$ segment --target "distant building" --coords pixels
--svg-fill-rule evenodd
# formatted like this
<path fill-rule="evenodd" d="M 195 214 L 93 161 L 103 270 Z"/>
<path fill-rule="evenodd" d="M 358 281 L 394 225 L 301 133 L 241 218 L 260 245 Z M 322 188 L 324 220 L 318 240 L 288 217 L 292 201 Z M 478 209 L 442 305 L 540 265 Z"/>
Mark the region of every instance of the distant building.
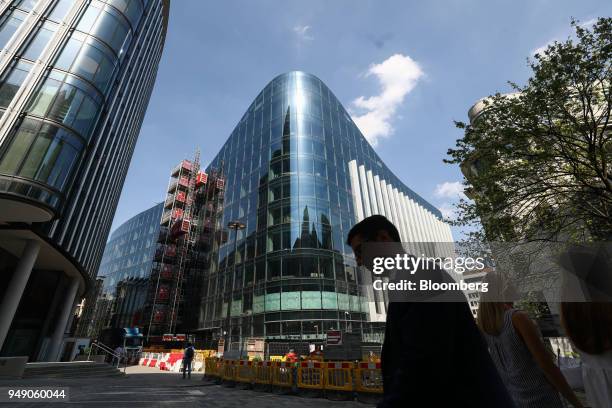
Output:
<path fill-rule="evenodd" d="M 551 250 L 553 245 L 536 250 L 537 245 L 521 247 L 513 244 L 513 241 L 521 242 L 524 236 L 524 232 L 515 228 L 510 231 L 510 237 L 498 237 L 491 247 L 492 255 L 496 260 L 498 268 L 507 277 L 520 296 L 522 305 L 531 304 L 539 313 L 530 313 L 537 316 L 536 320 L 543 335 L 549 337 L 557 337 L 561 332 L 559 302 L 560 285 L 562 280 L 555 268 L 548 269 L 543 266 L 542 260 L 549 261 L 552 254 Z M 461 163 L 461 171 L 468 182 L 485 173 L 490 165 L 480 156 L 478 151 L 474 151 L 471 157 Z M 469 123 L 473 126 L 487 114 L 487 98 L 483 98 L 475 103 L 468 111 Z M 465 190 L 466 195 L 476 202 L 478 210 L 478 203 L 487 200 L 488 190 L 476 190 L 472 187 Z M 530 204 L 526 202 L 515 202 L 516 211 L 528 211 Z M 485 232 L 490 231 L 491 227 L 484 213 L 480 218 Z M 521 97 L 520 93 L 510 93 L 503 96 L 510 99 Z M 471 309 L 475 299 L 471 293 L 472 299 L 468 299 Z M 548 235 L 546 231 L 542 231 L 544 237 Z M 558 235 L 559 242 L 564 240 Z M 530 255 L 529 248 L 534 252 Z M 512 251 L 515 246 L 517 251 Z"/>
<path fill-rule="evenodd" d="M 145 301 L 147 284 L 156 248 L 156 243 L 159 233 L 163 203 L 158 203 L 152 207 L 134 216 L 119 226 L 112 234 L 106 246 L 98 274 L 104 281 L 100 299 L 106 306 L 109 316 L 103 317 L 109 326 L 119 328 L 140 325 Z"/>
<path fill-rule="evenodd" d="M 74 309 L 88 291 L 93 291 L 96 274 L 123 184 L 155 81 L 168 23 L 169 0 L 76 1 L 72 0 L 16 0 L 0 2 L 0 184 L 0 356 L 26 355 L 31 360 L 58 360 L 65 332 Z"/>
<path fill-rule="evenodd" d="M 461 278 L 466 284 L 475 283 L 481 283 L 487 274 L 493 270 L 490 268 L 485 268 L 487 269 L 469 271 L 464 273 Z M 476 290 L 468 290 L 464 292 L 471 311 L 474 318 L 476 318 L 480 299 L 480 291 Z"/>

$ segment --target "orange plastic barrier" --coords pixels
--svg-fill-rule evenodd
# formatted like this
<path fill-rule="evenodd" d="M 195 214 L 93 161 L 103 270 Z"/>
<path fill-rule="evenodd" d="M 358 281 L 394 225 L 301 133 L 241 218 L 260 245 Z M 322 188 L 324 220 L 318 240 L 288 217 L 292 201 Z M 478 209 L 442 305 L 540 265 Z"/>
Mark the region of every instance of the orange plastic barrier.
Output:
<path fill-rule="evenodd" d="M 208 379 L 217 378 L 220 376 L 219 367 L 220 365 L 217 358 L 211 357 L 205 359 L 205 367 L 204 376 Z"/>
<path fill-rule="evenodd" d="M 223 362 L 223 366 L 222 379 L 225 381 L 235 381 L 236 379 L 236 361 L 234 360 L 224 360 Z"/>
<path fill-rule="evenodd" d="M 274 362 L 273 368 L 272 383 L 273 385 L 284 388 L 291 387 L 293 383 L 292 363 L 280 362 Z"/>
<path fill-rule="evenodd" d="M 253 382 L 256 384 L 268 385 L 272 384 L 273 370 L 273 362 L 269 361 L 260 361 L 256 363 L 254 369 L 254 375 Z"/>
<path fill-rule="evenodd" d="M 381 363 L 370 363 L 360 362 L 356 370 L 355 386 L 356 392 L 383 394 L 383 385 L 381 367 Z"/>
<path fill-rule="evenodd" d="M 235 378 L 237 382 L 246 383 L 252 383 L 253 379 L 253 366 L 251 361 L 245 360 L 240 360 L 236 371 Z"/>
<path fill-rule="evenodd" d="M 297 384 L 298 388 L 311 389 L 323 389 L 324 385 L 323 366 L 322 368 L 323 363 L 316 361 L 310 361 L 306 362 L 301 362 L 297 369 Z"/>
<path fill-rule="evenodd" d="M 327 362 L 324 369 L 325 375 L 325 382 L 324 386 L 326 390 L 343 391 L 353 391 L 353 370 L 354 366 L 353 363 L 347 362 Z"/>

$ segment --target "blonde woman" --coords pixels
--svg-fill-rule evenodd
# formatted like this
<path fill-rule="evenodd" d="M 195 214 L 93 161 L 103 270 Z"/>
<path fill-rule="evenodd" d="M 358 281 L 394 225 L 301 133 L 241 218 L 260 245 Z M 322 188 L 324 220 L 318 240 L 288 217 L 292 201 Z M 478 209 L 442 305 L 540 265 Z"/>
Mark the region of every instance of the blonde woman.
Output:
<path fill-rule="evenodd" d="M 536 326 L 526 313 L 513 308 L 512 299 L 513 290 L 498 273 L 490 273 L 485 278 L 489 291 L 481 294 L 477 318 L 477 323 L 483 334 L 496 367 L 515 403 L 518 408 L 563 408 L 559 392 L 575 407 L 582 407 L 560 370 L 554 363 L 543 342 Z"/>

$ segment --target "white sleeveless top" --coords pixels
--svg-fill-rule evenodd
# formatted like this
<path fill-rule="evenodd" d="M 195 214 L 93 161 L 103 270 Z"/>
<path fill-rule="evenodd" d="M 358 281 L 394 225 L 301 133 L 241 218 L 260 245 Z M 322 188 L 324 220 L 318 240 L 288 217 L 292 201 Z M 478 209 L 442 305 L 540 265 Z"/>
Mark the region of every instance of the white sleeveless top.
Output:
<path fill-rule="evenodd" d="M 483 333 L 493 361 L 509 392 L 518 408 L 563 408 L 560 396 L 538 365 L 527 347 L 514 328 L 512 321 L 512 315 L 516 312 L 515 308 L 505 311 L 503 324 L 500 334 L 496 336 Z"/>
<path fill-rule="evenodd" d="M 582 369 L 583 381 L 586 393 L 590 406 L 594 408 L 612 408 L 612 350 L 600 355 L 596 355 L 580 352 L 582 363 Z"/>

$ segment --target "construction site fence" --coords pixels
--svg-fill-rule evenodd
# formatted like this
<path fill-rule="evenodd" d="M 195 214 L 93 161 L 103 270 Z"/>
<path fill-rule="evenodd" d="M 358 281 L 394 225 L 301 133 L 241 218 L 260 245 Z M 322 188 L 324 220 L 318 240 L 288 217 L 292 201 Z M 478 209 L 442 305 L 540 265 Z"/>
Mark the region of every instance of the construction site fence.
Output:
<path fill-rule="evenodd" d="M 183 358 L 184 349 L 174 349 L 172 350 L 150 351 L 143 351 L 138 362 L 139 365 L 157 368 L 163 371 L 180 372 L 184 369 Z M 196 350 L 191 365 L 192 372 L 204 372 L 205 368 L 205 360 L 210 358 L 217 352 L 212 350 Z"/>
<path fill-rule="evenodd" d="M 231 385 L 243 384 L 250 387 L 261 386 L 267 386 L 269 390 L 281 389 L 290 390 L 296 392 L 317 391 L 323 393 L 343 393 L 347 395 L 361 395 L 380 396 L 383 391 L 381 364 L 377 362 L 346 362 L 302 361 L 294 363 L 283 361 L 268 361 L 226 360 L 213 357 L 209 357 L 204 360 L 204 371 L 205 379 Z"/>

